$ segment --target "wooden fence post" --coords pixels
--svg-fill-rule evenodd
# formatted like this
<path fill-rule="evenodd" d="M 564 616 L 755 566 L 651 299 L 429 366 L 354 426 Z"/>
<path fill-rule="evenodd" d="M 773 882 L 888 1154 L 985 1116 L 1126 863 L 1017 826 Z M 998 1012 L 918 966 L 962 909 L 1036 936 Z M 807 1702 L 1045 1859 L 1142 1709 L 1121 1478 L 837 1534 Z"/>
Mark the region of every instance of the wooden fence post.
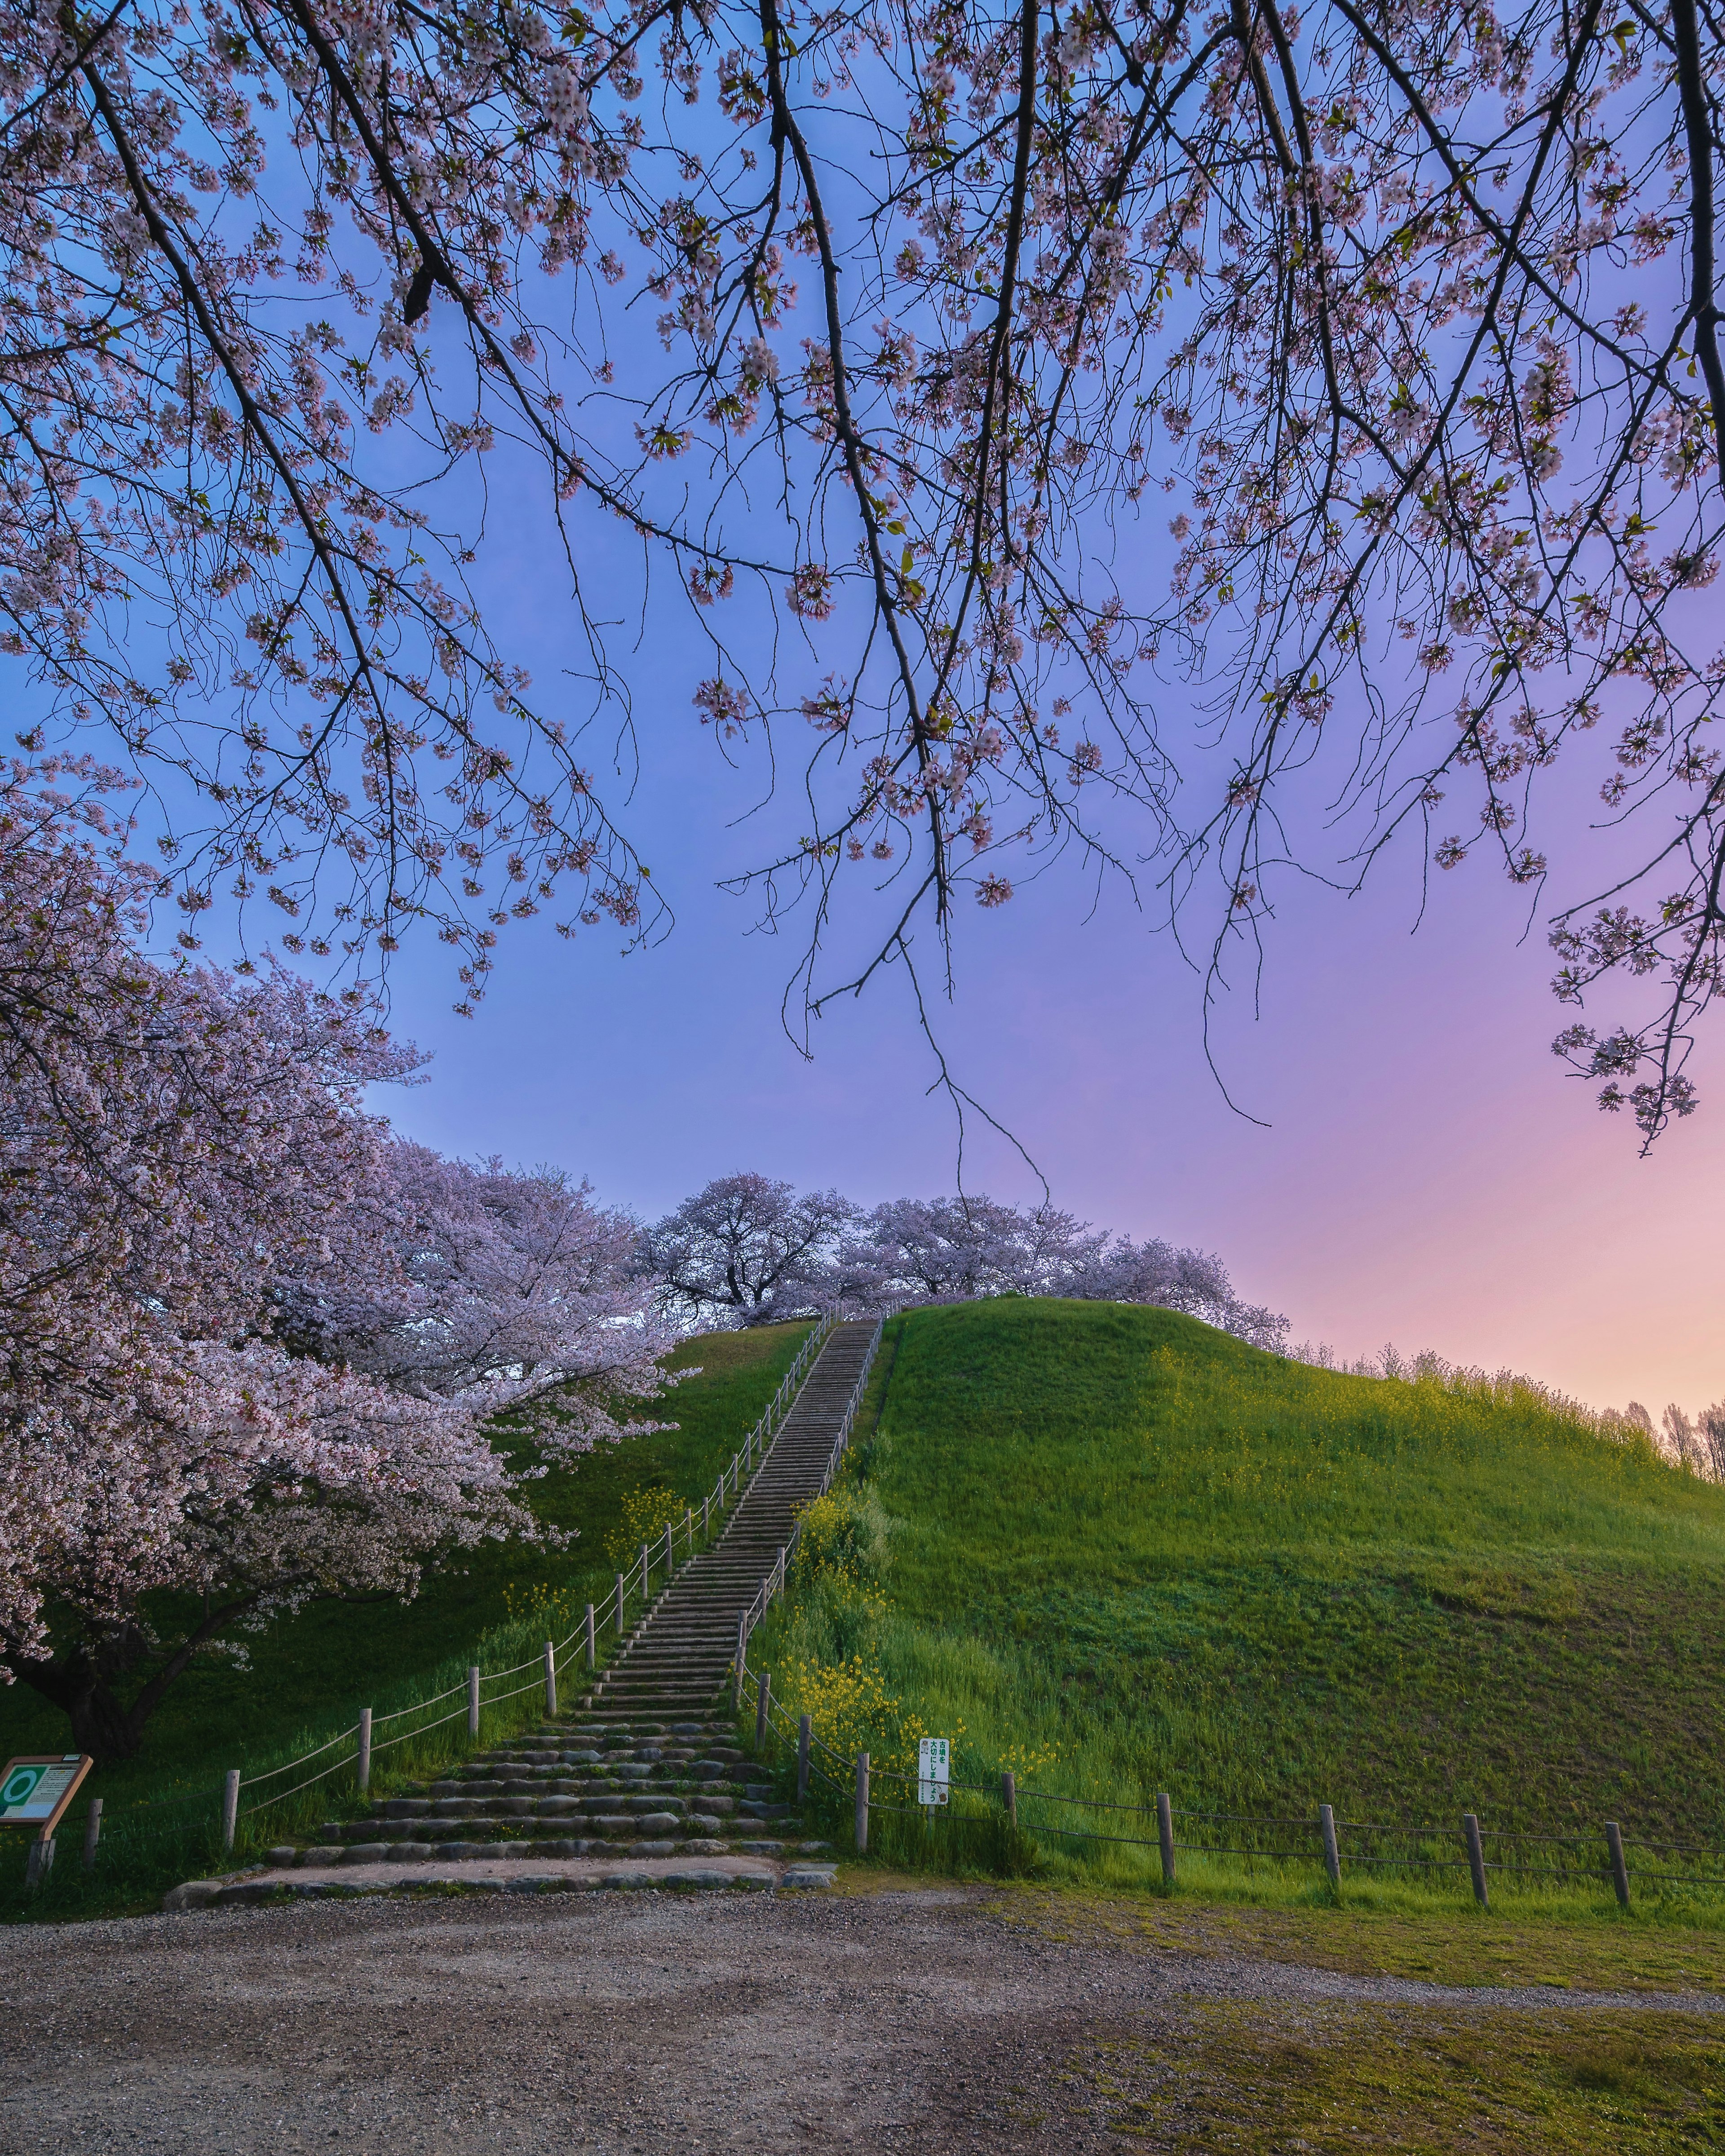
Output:
<path fill-rule="evenodd" d="M 1339 1895 L 1341 1881 L 1340 1862 L 1332 1806 L 1326 1803 L 1320 1805 L 1320 1821 L 1325 1868 L 1332 1887 Z"/>
<path fill-rule="evenodd" d="M 1488 1888 L 1481 1839 L 1476 1815 L 1470 1812 L 1463 1815 L 1462 1825 L 1476 1901 L 1481 1908 L 1489 1907 Z"/>
<path fill-rule="evenodd" d="M 227 1771 L 224 1779 L 223 1808 L 223 1843 L 224 1850 L 232 1852 L 236 1835 L 240 1775 L 238 1768 Z"/>
<path fill-rule="evenodd" d="M 555 1717 L 557 1712 L 557 1696 L 554 1643 L 547 1639 L 544 1647 L 546 1711 L 548 1717 Z"/>
<path fill-rule="evenodd" d="M 1003 1801 L 1009 1823 L 1015 1830 L 1017 1826 L 1017 1798 L 1015 1776 L 1013 1770 L 1003 1770 L 1001 1779 Z"/>
<path fill-rule="evenodd" d="M 31 1839 L 27 1849 L 26 1888 L 33 1891 L 44 1884 L 54 1862 L 56 1844 L 53 1836 L 39 1835 Z"/>
<path fill-rule="evenodd" d="M 673 1528 L 671 1523 L 667 1523 L 665 1537 L 665 1553 L 666 1583 L 670 1584 L 674 1570 Z"/>
<path fill-rule="evenodd" d="M 477 1666 L 470 1666 L 468 1671 L 468 1730 L 470 1737 L 475 1738 L 479 1736 L 480 1708 L 480 1671 Z"/>
<path fill-rule="evenodd" d="M 624 1575 L 619 1573 L 615 1578 L 616 1625 L 619 1642 L 624 1636 L 624 1618 L 625 1592 Z"/>
<path fill-rule="evenodd" d="M 90 1799 L 86 1815 L 83 1852 L 83 1869 L 91 1872 L 95 1867 L 104 1801 L 100 1796 Z"/>
<path fill-rule="evenodd" d="M 747 1639 L 747 1620 L 746 1613 L 739 1617 L 737 1649 L 734 1666 L 732 1695 L 732 1715 L 740 1713 L 742 1695 L 746 1676 L 746 1658 Z"/>
<path fill-rule="evenodd" d="M 591 1672 L 596 1668 L 596 1630 L 594 1605 L 591 1602 L 586 1605 L 584 1614 L 585 1659 L 587 1670 Z"/>
<path fill-rule="evenodd" d="M 650 1573 L 650 1561 L 649 1546 L 644 1541 L 640 1547 L 639 1563 L 641 1577 L 641 1590 L 644 1610 L 649 1599 L 649 1589 Z"/>
<path fill-rule="evenodd" d="M 363 1794 L 368 1789 L 371 1763 L 372 1709 L 367 1707 L 360 1711 L 358 1730 L 358 1746 L 357 1761 L 357 1788 Z"/>
<path fill-rule="evenodd" d="M 1620 1824 L 1608 1821 L 1605 1828 L 1614 1888 L 1620 1906 L 1626 1910 L 1630 1906 L 1630 1887 Z"/>
<path fill-rule="evenodd" d="M 709 1492 L 703 1500 L 702 1536 L 704 1541 L 710 1537 L 711 1529 L 711 1511 L 712 1501 L 711 1492 Z"/>
<path fill-rule="evenodd" d="M 1164 1892 L 1173 1892 L 1175 1883 L 1175 1854 L 1170 1797 L 1164 1792 L 1157 1794 L 1156 1804 L 1159 1848 Z"/>
<path fill-rule="evenodd" d="M 799 1716 L 798 1749 L 797 1784 L 797 1800 L 799 1805 L 806 1801 L 809 1787 L 812 1747 L 812 1717 L 809 1713 Z"/>
<path fill-rule="evenodd" d="M 859 1855 L 866 1853 L 868 1840 L 870 1756 L 866 1752 L 858 1754 L 855 1766 L 855 1849 Z"/>
<path fill-rule="evenodd" d="M 763 1669 L 758 1675 L 757 1681 L 755 1749 L 757 1758 L 764 1754 L 769 1721 L 771 1677 L 770 1671 Z"/>

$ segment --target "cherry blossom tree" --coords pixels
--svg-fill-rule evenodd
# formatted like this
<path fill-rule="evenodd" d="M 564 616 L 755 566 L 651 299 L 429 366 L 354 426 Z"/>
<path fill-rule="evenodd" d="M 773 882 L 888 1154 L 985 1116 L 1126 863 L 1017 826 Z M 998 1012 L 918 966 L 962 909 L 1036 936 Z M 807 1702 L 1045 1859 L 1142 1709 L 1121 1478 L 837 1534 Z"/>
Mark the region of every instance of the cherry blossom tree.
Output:
<path fill-rule="evenodd" d="M 682 1337 L 658 1312 L 639 1264 L 641 1230 L 630 1215 L 593 1204 L 589 1186 L 552 1168 L 511 1172 L 496 1158 L 470 1165 L 398 1138 L 384 1148 L 373 1179 L 327 1264 L 275 1287 L 275 1332 L 300 1351 L 412 1395 L 459 1399 L 509 1417 L 510 1426 L 553 1450 L 567 1444 L 581 1449 L 659 1426 L 625 1419 L 625 1403 L 656 1399 L 669 1382 L 659 1362 Z"/>
<path fill-rule="evenodd" d="M 857 1209 L 834 1190 L 797 1194 L 791 1185 L 751 1173 L 717 1178 L 655 1225 L 648 1233 L 644 1262 L 660 1282 L 665 1306 L 691 1321 L 753 1325 L 813 1313 L 835 1302 L 844 1283 L 835 1265 L 840 1238 L 858 1217 Z"/>
<path fill-rule="evenodd" d="M 390 1042 L 362 993 L 328 998 L 282 974 L 246 984 L 204 968 L 162 968 L 140 957 L 135 939 L 153 879 L 129 860 L 107 807 L 112 780 L 86 767 L 12 766 L 0 786 L 0 1676 L 27 1683 L 68 1712 L 78 1746 L 106 1759 L 129 1754 L 164 1693 L 193 1661 L 243 1628 L 320 1595 L 411 1594 L 424 1568 L 487 1537 L 541 1532 L 482 1422 L 520 1399 L 537 1410 L 540 1441 L 573 1450 L 622 1433 L 616 1399 L 653 1390 L 642 1364 L 660 1336 L 626 1279 L 633 1240 L 576 1192 L 493 1202 L 492 1212 L 543 1224 L 533 1267 L 488 1262 L 473 1183 L 504 1181 L 404 1154 L 360 1104 L 365 1086 L 411 1072 L 418 1058 Z M 275 1288 L 363 1257 L 359 1286 L 389 1317 L 347 1357 L 292 1353 Z M 440 1228 L 450 1251 L 464 1224 L 468 1236 L 444 1281 L 418 1281 L 402 1253 Z M 551 1352 L 576 1386 L 552 1405 Z"/>
<path fill-rule="evenodd" d="M 1547 885 L 1534 788 L 1553 762 L 1579 762 L 1620 829 L 1609 889 L 1556 898 L 1562 1055 L 1651 1139 L 1695 1104 L 1685 1057 L 1725 967 L 1725 768 L 1712 738 L 1724 678 L 1714 604 L 1725 415 L 1715 245 L 1725 44 L 1714 2 L 1310 0 L 799 5 L 785 0 L 552 9 L 527 0 L 137 0 L 108 11 L 9 0 L 0 18 L 1 598 L 8 649 L 43 684 L 46 733 L 95 731 L 152 783 L 190 948 L 213 902 L 275 909 L 284 947 L 373 967 L 422 919 L 455 946 L 469 1004 L 508 921 L 544 908 L 645 933 L 657 918 L 646 873 L 608 818 L 582 724 L 629 712 L 588 577 L 619 528 L 692 610 L 692 707 L 726 750 L 798 767 L 794 834 L 748 879 L 769 919 L 806 899 L 805 1007 L 952 941 L 960 900 L 998 908 L 1027 869 L 1064 845 L 1172 909 L 1213 903 L 1212 978 L 1255 952 L 1286 881 L 1307 867 L 1350 885 L 1402 834 L 1446 869 L 1486 853 L 1534 901 Z M 549 710 L 484 628 L 470 583 L 479 488 L 506 450 L 511 488 L 532 459 L 566 553 L 591 701 Z M 863 957 L 824 957 L 840 906 L 860 914 Z"/>
<path fill-rule="evenodd" d="M 847 1244 L 842 1258 L 850 1297 L 860 1301 L 947 1301 L 1005 1292 L 1151 1304 L 1177 1309 L 1273 1352 L 1286 1353 L 1287 1320 L 1274 1312 L 1241 1302 L 1219 1258 L 1154 1240 L 1135 1245 L 1129 1237 L 1116 1238 L 1050 1206 L 1019 1209 L 979 1194 L 942 1199 L 891 1201 L 874 1209 L 862 1234 Z"/>
<path fill-rule="evenodd" d="M 1050 1208 L 1026 1213 L 980 1194 L 931 1200 L 901 1199 L 881 1204 L 868 1216 L 865 1233 L 846 1252 L 848 1264 L 860 1275 L 873 1275 L 884 1295 L 911 1301 L 959 1299 L 1009 1291 L 1033 1295 L 1062 1293 L 1073 1272 L 1094 1266 L 1107 1240 Z"/>
<path fill-rule="evenodd" d="M 1055 1291 L 1077 1296 L 1152 1305 L 1178 1310 L 1269 1352 L 1287 1354 L 1289 1327 L 1286 1317 L 1266 1306 L 1247 1304 L 1236 1293 L 1224 1263 L 1215 1255 L 1174 1246 L 1159 1239 L 1147 1239 L 1139 1245 L 1123 1235 L 1099 1250 L 1094 1261 L 1075 1263 L 1068 1284 Z"/>

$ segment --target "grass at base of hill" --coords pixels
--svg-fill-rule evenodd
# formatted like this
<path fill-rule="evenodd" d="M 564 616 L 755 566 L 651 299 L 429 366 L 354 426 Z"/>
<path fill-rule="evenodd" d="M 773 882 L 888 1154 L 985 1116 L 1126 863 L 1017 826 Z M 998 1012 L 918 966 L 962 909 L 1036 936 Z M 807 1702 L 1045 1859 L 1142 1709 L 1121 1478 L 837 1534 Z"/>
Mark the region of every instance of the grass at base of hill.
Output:
<path fill-rule="evenodd" d="M 241 1638 L 244 1661 L 208 1658 L 188 1671 L 151 1721 L 137 1758 L 92 1774 L 60 1830 L 55 1871 L 46 1891 L 24 1896 L 25 1831 L 0 1828 L 0 1919 L 107 1913 L 152 1902 L 167 1885 L 223 1861 L 216 1826 L 222 1774 L 234 1765 L 249 1774 L 309 1749 L 371 1706 L 381 1714 L 460 1681 L 471 1660 L 493 1668 L 530 1659 L 549 1633 L 563 1638 L 609 1589 L 616 1564 L 604 1549 L 632 1495 L 644 1487 L 668 1489 L 697 1505 L 768 1403 L 809 1328 L 795 1324 L 699 1336 L 669 1358 L 673 1370 L 699 1369 L 665 1395 L 657 1413 L 678 1426 L 600 1448 L 524 1485 L 524 1495 L 539 1517 L 580 1537 L 561 1553 L 521 1543 L 486 1545 L 427 1580 L 413 1601 L 322 1602 Z M 65 1717 L 22 1684 L 0 1689 L 0 1761 L 16 1753 L 59 1751 L 70 1741 Z M 373 1790 L 466 1750 L 465 1722 L 459 1718 L 419 1745 L 379 1757 Z M 308 1794 L 298 1807 L 255 1820 L 250 1840 L 355 1809 L 355 1794 L 331 1783 Z M 104 1841 L 97 1872 L 88 1881 L 77 1866 L 86 1794 L 104 1799 Z M 483 1722 L 480 1744 L 497 1739 L 541 1710 L 530 1695 Z"/>
<path fill-rule="evenodd" d="M 1240 2003 L 1172 1996 L 1158 1984 L 1130 2026 L 1101 2025 L 1060 2061 L 1051 2087 L 1008 2081 L 999 2092 L 1005 2124 L 1040 2128 L 1056 2104 L 1065 2123 L 1118 2135 L 1121 2145 L 1264 2156 L 1337 2156 L 1368 2148 L 1425 2156 L 1591 2156 L 1606 2148 L 1641 2156 L 1725 2143 L 1725 2015 L 1666 2007 L 1536 2008 L 1499 2000 L 1363 2002 L 1322 1997 Z M 1512 1918 L 1495 1912 L 1416 1916 L 1343 1909 L 1204 1906 L 1189 1901 L 1010 1883 L 969 1890 L 978 1913 L 1068 1946 L 1154 1958 L 1224 1956 L 1368 1979 L 1398 1979 L 1452 1987 L 1678 1994 L 1725 1990 L 1725 1934 L 1642 1917 Z M 841 1894 L 942 1892 L 928 1877 L 865 1861 L 840 1870 Z"/>
<path fill-rule="evenodd" d="M 1004 1922 L 1029 1928 L 1053 1938 L 1155 1957 L 1171 1952 L 1209 1957 L 1224 1954 L 1365 1978 L 1381 1977 L 1452 1986 L 1552 1987 L 1576 1990 L 1674 1994 L 1725 1991 L 1725 1922 L 1696 1924 L 1674 1914 L 1590 1912 L 1567 1916 L 1526 1911 L 1385 1910 L 1121 1894 L 1091 1887 L 1051 1887 L 1032 1882 L 1004 1882 L 987 1888 L 982 1906 Z M 840 1877 L 855 1892 L 868 1872 L 849 1867 Z"/>
<path fill-rule="evenodd" d="M 1243 2156 L 1355 2156 L 1361 2149 L 1421 2156 L 1664 2156 L 1725 2140 L 1725 2033 L 1717 2016 L 1630 2010 L 1565 2013 L 1478 2008 L 1398 2007 L 1327 2000 L 1290 2005 L 1194 2001 L 1152 2029 L 1101 2031 L 1072 2051 L 1058 2076 L 1064 2109 L 1137 2145 Z"/>
<path fill-rule="evenodd" d="M 1157 1853 L 1055 1835 L 1056 1825 L 1155 1839 L 1153 1817 L 1088 1814 L 1039 1794 L 1147 1807 L 1162 1789 L 1186 1812 L 1299 1822 L 1313 1856 L 1291 1894 L 1312 1892 L 1317 1805 L 1329 1801 L 1343 1822 L 1343 1864 L 1415 1849 L 1349 1833 L 1354 1821 L 1432 1830 L 1416 1853 L 1446 1858 L 1451 1894 L 1466 1898 L 1459 1815 L 1473 1810 L 1488 1828 L 1583 1835 L 1572 1850 L 1493 1845 L 1489 1856 L 1579 1866 L 1583 1904 L 1605 1899 L 1604 1821 L 1657 1841 L 1725 1841 L 1725 1779 L 1714 1733 L 1725 1679 L 1725 1491 L 1667 1466 L 1642 1445 L 1613 1442 L 1532 1389 L 1368 1380 L 1286 1362 L 1165 1310 L 1008 1299 L 918 1312 L 896 1322 L 849 1476 L 890 1518 L 882 1561 L 803 1570 L 752 1650 L 789 1717 L 806 1707 L 839 1751 L 869 1748 L 880 1768 L 911 1769 L 918 1732 L 955 1738 L 955 1778 L 985 1785 L 952 1811 L 995 1810 L 999 1770 L 1014 1767 L 1031 1862 L 1054 1878 L 1092 1872 L 1129 1886 L 1156 1878 Z M 1183 1843 L 1289 1840 L 1219 1817 L 1178 1823 Z M 1660 1892 L 1662 1859 L 1631 1849 L 1636 1897 Z M 1219 1895 L 1255 1887 L 1183 1851 L 1182 1881 L 1205 1870 Z M 886 1853 L 910 1855 L 917 1822 L 882 1822 Z M 988 1836 L 954 1815 L 936 1834 Z M 976 1865 L 978 1849 L 930 1860 Z"/>

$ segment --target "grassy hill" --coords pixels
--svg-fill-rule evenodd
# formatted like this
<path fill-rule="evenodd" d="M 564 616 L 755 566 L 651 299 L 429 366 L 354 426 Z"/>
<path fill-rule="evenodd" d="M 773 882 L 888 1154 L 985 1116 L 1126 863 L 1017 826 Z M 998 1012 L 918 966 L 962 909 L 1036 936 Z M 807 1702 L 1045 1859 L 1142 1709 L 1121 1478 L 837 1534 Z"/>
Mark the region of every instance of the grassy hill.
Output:
<path fill-rule="evenodd" d="M 352 1722 L 358 1707 L 393 1706 L 439 1665 L 475 1658 L 484 1639 L 521 1624 L 536 1638 L 571 1630 L 584 1604 L 608 1592 L 615 1567 L 603 1549 L 630 1494 L 644 1487 L 665 1487 L 697 1503 L 767 1404 L 808 1329 L 798 1324 L 698 1337 L 670 1358 L 672 1368 L 700 1370 L 668 1394 L 656 1411 L 677 1427 L 599 1450 L 526 1486 L 525 1494 L 541 1519 L 578 1532 L 578 1541 L 560 1553 L 516 1544 L 489 1545 L 463 1558 L 459 1568 L 429 1579 L 414 1601 L 325 1602 L 240 1639 L 249 1650 L 244 1666 L 213 1660 L 187 1674 L 152 1721 L 136 1760 L 92 1777 L 89 1792 L 103 1796 L 110 1825 L 172 1789 L 218 1789 L 223 1769 L 275 1758 L 303 1731 L 313 1740 Z M 0 1690 L 0 1760 L 15 1753 L 59 1749 L 68 1740 L 65 1717 L 20 1684 Z M 10 1869 L 22 1870 L 22 1840 L 16 1834 L 0 1844 Z M 171 1621 L 174 1609 L 165 1601 L 157 1614 Z"/>
<path fill-rule="evenodd" d="M 884 1355 L 878 1432 L 857 1447 L 853 1473 L 892 1523 L 872 1563 L 863 1517 L 860 1561 L 805 1580 L 793 1614 L 760 1642 L 782 1693 L 900 1754 L 920 1731 L 960 1737 L 958 1774 L 1017 1766 L 1026 1785 L 1137 1800 L 1161 1788 L 1192 1809 L 1310 1818 L 1321 1800 L 1349 1820 L 1452 1823 L 1465 1808 L 1502 1830 L 1622 1822 L 1625 1830 L 1694 1841 L 1725 1837 L 1725 1774 L 1717 1738 L 1725 1678 L 1725 1491 L 1595 1434 L 1528 1389 L 1487 1390 L 1344 1376 L 1281 1360 L 1170 1312 L 1091 1303 L 1008 1300 L 919 1312 L 897 1322 Z"/>

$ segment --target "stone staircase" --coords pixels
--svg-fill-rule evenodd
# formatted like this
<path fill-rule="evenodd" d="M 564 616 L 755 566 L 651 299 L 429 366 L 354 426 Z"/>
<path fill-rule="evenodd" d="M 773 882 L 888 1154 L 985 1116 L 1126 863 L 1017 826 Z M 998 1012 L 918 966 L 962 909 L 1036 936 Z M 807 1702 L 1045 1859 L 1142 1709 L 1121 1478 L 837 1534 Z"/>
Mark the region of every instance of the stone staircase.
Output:
<path fill-rule="evenodd" d="M 800 1839 L 803 1824 L 747 1760 L 721 1697 L 732 1674 L 739 1623 L 792 1534 L 798 1509 L 818 1492 L 849 1402 L 866 1366 L 875 1327 L 866 1322 L 836 1326 L 815 1359 L 779 1432 L 716 1542 L 677 1572 L 575 1711 L 462 1764 L 448 1777 L 375 1801 L 370 1818 L 325 1823 L 310 1845 L 269 1851 L 274 1868 L 477 1858 L 730 1856 L 780 1858 L 824 1855 L 830 1845 Z"/>
<path fill-rule="evenodd" d="M 827 1853 L 829 1844 L 802 1840 L 802 1823 L 767 1782 L 754 1779 L 727 1717 L 716 1715 L 669 1724 L 649 1717 L 577 1715 L 496 1748 L 423 1789 L 377 1800 L 369 1818 L 326 1824 L 309 1846 L 271 1850 L 267 1859 L 275 1867 L 523 1857 L 805 1856 Z"/>
<path fill-rule="evenodd" d="M 836 1326 L 815 1359 L 778 1434 L 715 1545 L 689 1561 L 661 1594 L 583 1702 L 589 1708 L 663 1719 L 709 1710 L 732 1672 L 740 1620 L 793 1533 L 797 1511 L 819 1491 L 848 1404 L 867 1363 L 875 1326 L 864 1321 Z"/>

